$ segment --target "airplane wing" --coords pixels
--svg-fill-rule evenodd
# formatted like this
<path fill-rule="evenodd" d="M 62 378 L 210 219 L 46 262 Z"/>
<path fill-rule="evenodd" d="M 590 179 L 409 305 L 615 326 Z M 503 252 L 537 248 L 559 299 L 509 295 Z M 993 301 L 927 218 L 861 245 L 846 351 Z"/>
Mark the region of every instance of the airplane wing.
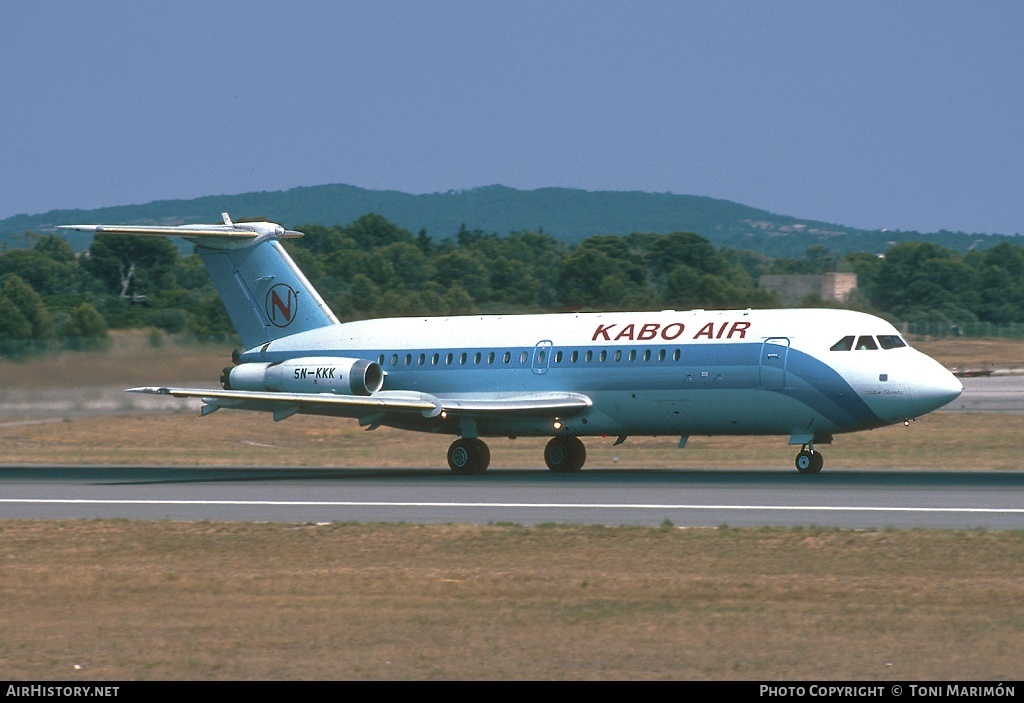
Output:
<path fill-rule="evenodd" d="M 452 416 L 569 416 L 584 411 L 592 405 L 591 399 L 582 393 L 557 392 L 506 394 L 469 394 L 461 396 L 443 397 L 408 391 L 380 391 L 369 396 L 347 395 L 324 393 L 294 393 L 158 387 L 138 387 L 126 390 L 130 392 L 165 395 L 181 398 L 201 398 L 204 404 L 203 415 L 208 414 L 222 407 L 230 408 L 273 411 L 275 420 L 284 419 L 303 410 L 358 418 L 386 413 L 419 413 L 428 419 L 443 414 Z"/>

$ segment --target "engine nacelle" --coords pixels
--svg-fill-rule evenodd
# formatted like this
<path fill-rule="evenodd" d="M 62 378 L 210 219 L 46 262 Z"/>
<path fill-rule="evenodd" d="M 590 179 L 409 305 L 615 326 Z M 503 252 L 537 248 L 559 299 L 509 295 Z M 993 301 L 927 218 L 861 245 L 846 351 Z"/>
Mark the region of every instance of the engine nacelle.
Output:
<path fill-rule="evenodd" d="M 377 362 L 360 359 L 333 357 L 306 357 L 271 363 L 246 363 L 224 370 L 221 380 L 225 389 L 301 393 L 330 393 L 346 395 L 369 395 L 380 390 L 383 386 L 384 372 Z"/>

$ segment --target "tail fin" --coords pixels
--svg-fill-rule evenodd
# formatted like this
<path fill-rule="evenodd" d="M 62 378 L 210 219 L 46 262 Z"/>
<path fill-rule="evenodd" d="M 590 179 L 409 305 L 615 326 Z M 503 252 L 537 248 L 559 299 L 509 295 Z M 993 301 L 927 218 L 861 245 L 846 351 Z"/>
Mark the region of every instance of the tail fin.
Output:
<path fill-rule="evenodd" d="M 85 225 L 69 225 L 61 228 L 85 231 L 140 235 L 179 236 L 194 242 L 245 348 L 250 349 L 285 336 L 337 324 L 338 320 L 278 241 L 283 238 L 301 237 L 303 233 L 287 230 L 274 223 L 261 222 L 234 224 L 225 212 L 223 225 L 185 225 L 174 227 Z"/>

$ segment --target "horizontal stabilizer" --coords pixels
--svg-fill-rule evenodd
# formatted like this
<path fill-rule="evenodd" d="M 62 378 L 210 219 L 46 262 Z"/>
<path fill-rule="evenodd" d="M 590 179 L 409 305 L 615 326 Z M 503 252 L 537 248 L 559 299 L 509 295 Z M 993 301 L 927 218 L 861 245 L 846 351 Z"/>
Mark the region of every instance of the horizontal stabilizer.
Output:
<path fill-rule="evenodd" d="M 188 239 L 254 240 L 298 238 L 304 236 L 301 232 L 286 229 L 278 224 L 268 222 L 234 223 L 224 214 L 225 224 L 206 224 L 171 226 L 78 224 L 59 226 L 60 229 L 109 234 L 155 236 L 176 236 Z"/>

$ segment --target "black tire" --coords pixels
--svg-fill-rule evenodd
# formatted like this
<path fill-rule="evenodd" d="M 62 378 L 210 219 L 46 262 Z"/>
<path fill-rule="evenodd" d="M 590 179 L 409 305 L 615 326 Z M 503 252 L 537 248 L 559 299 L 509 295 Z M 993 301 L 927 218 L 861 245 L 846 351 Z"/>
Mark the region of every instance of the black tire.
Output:
<path fill-rule="evenodd" d="M 460 475 L 476 475 L 484 473 L 488 467 L 490 458 L 489 449 L 482 440 L 475 438 L 463 438 L 457 440 L 450 445 L 447 455 L 448 464 L 453 473 Z"/>
<path fill-rule="evenodd" d="M 567 436 L 552 438 L 545 447 L 544 455 L 545 463 L 550 470 L 562 473 L 575 472 L 581 470 L 586 460 L 586 448 L 582 441 L 576 437 Z"/>
<path fill-rule="evenodd" d="M 795 461 L 795 466 L 799 473 L 804 474 L 817 474 L 823 469 L 823 457 L 820 452 L 805 450 L 801 450 L 797 455 Z"/>

